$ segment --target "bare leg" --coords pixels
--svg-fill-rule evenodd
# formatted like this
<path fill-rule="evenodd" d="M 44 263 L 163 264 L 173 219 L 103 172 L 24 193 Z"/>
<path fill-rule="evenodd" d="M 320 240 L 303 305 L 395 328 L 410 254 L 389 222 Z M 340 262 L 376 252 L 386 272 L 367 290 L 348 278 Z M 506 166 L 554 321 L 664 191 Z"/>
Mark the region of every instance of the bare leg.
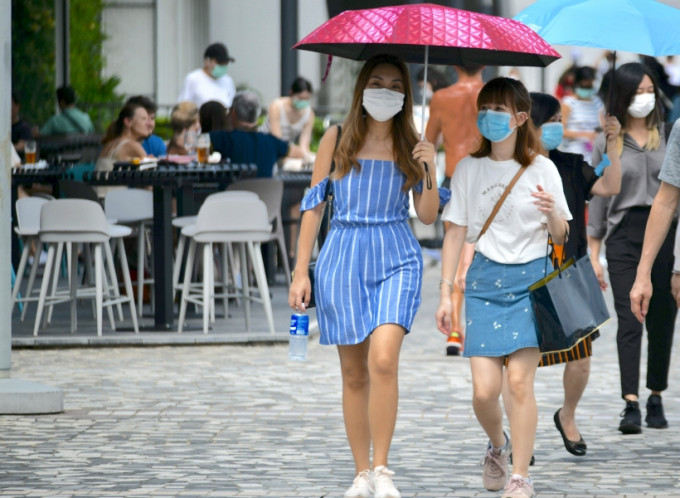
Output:
<path fill-rule="evenodd" d="M 510 355 L 507 368 L 507 385 L 509 398 L 511 402 L 509 417 L 513 446 L 513 474 L 518 474 L 524 477 L 529 477 L 528 469 L 534 446 L 537 424 L 537 407 L 534 392 L 534 379 L 540 357 L 539 348 L 523 348 Z"/>
<path fill-rule="evenodd" d="M 351 346 L 338 346 L 343 386 L 343 396 L 342 401 L 345 427 L 348 439 L 355 463 L 356 470 L 355 474 L 370 468 L 370 433 L 368 411 L 370 384 L 368 366 L 368 352 L 371 338 L 360 344 Z"/>
<path fill-rule="evenodd" d="M 503 358 L 471 357 L 470 363 L 473 385 L 473 409 L 480 424 L 494 447 L 499 448 L 503 447 L 506 443 L 503 431 L 503 414 L 499 399 L 501 392 Z"/>
<path fill-rule="evenodd" d="M 370 431 L 373 444 L 373 467 L 388 466 L 388 455 L 396 422 L 398 407 L 398 370 L 399 354 L 405 333 L 403 327 L 393 324 L 385 324 L 375 329 L 371 336 L 368 360 L 368 364 L 370 379 L 370 390 L 368 408 Z"/>
<path fill-rule="evenodd" d="M 563 376 L 564 396 L 564 403 L 559 415 L 563 430 L 570 441 L 579 441 L 580 435 L 575 422 L 575 411 L 585 389 L 589 378 L 591 358 L 587 357 L 578 360 L 567 362 L 565 368 Z"/>

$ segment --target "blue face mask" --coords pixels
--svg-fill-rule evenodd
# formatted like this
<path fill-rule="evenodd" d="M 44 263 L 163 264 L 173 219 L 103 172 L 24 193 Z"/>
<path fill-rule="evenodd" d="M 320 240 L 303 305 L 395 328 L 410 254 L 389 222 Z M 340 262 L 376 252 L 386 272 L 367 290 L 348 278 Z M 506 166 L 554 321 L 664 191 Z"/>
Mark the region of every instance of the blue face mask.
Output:
<path fill-rule="evenodd" d="M 483 110 L 478 112 L 477 125 L 481 134 L 486 138 L 492 142 L 500 142 L 508 138 L 513 133 L 514 128 L 511 129 L 509 125 L 511 117 L 510 113 L 494 111 L 492 110 Z"/>
<path fill-rule="evenodd" d="M 227 74 L 227 69 L 228 65 L 226 64 L 222 64 L 224 65 L 217 64 L 212 71 L 211 74 L 214 78 L 218 79 L 226 74 Z"/>
<path fill-rule="evenodd" d="M 541 128 L 542 132 L 541 139 L 543 146 L 546 150 L 552 150 L 557 148 L 560 144 L 563 138 L 564 129 L 562 123 L 558 122 L 550 122 L 542 125 Z"/>
<path fill-rule="evenodd" d="M 292 98 L 292 102 L 295 109 L 300 110 L 307 108 L 310 104 L 310 100 L 302 99 Z"/>
<path fill-rule="evenodd" d="M 596 91 L 592 88 L 588 88 L 576 87 L 574 91 L 577 97 L 584 100 L 590 100 L 593 96 L 595 92 Z"/>

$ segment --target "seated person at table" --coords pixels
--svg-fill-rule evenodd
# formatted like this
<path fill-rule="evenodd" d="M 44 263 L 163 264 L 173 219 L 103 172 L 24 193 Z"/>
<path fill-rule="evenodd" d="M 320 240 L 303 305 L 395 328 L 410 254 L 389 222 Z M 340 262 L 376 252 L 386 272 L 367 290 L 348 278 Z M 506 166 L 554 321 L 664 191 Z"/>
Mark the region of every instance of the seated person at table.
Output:
<path fill-rule="evenodd" d="M 232 131 L 214 131 L 210 133 L 210 137 L 213 150 L 220 152 L 223 158 L 229 158 L 233 164 L 257 164 L 257 177 L 272 177 L 274 166 L 278 159 L 285 157 L 298 158 L 304 158 L 305 154 L 299 146 L 289 143 L 270 134 L 257 131 L 257 121 L 261 110 L 259 98 L 256 93 L 249 91 L 236 92 L 229 115 L 232 126 Z"/>
<path fill-rule="evenodd" d="M 11 141 L 18 153 L 23 153 L 25 141 L 32 139 L 34 134 L 31 125 L 21 119 L 20 114 L 21 104 L 17 93 L 12 92 L 11 103 Z"/>
<path fill-rule="evenodd" d="M 230 130 L 230 125 L 227 110 L 219 101 L 209 101 L 200 106 L 199 113 L 200 127 L 202 133 L 208 133 L 213 131 L 226 130 Z"/>
<path fill-rule="evenodd" d="M 157 108 L 156 104 L 148 97 L 142 95 L 138 95 L 129 98 L 127 103 L 133 103 L 138 104 L 144 107 L 149 115 L 149 135 L 143 140 L 142 145 L 148 156 L 160 157 L 166 155 L 166 145 L 162 138 L 154 133 L 155 127 L 156 126 L 155 119 Z"/>
<path fill-rule="evenodd" d="M 228 109 L 232 104 L 232 100 L 236 91 L 233 79 L 227 73 L 227 66 L 234 61 L 224 44 L 218 42 L 208 46 L 204 53 L 203 67 L 190 72 L 186 77 L 177 102 L 191 101 L 199 107 L 206 102 L 213 100 L 219 101 Z"/>
<path fill-rule="evenodd" d="M 309 154 L 315 115 L 310 105 L 313 90 L 311 82 L 302 77 L 297 77 L 291 86 L 289 95 L 275 99 L 268 109 L 267 118 L 258 131 L 269 133 L 288 142 L 298 143 L 305 153 Z"/>
<path fill-rule="evenodd" d="M 171 113 L 171 126 L 173 131 L 173 135 L 168 145 L 167 151 L 168 155 L 185 155 L 194 153 L 196 134 L 200 131 L 199 110 L 194 102 L 186 101 L 175 105 Z M 191 133 L 193 139 L 187 139 Z"/>
<path fill-rule="evenodd" d="M 76 98 L 76 94 L 74 90 L 71 86 L 61 86 L 56 91 L 57 101 L 60 112 L 49 118 L 40 130 L 40 134 L 44 136 L 49 135 L 60 135 L 91 134 L 95 132 L 90 116 L 75 106 Z"/>
<path fill-rule="evenodd" d="M 116 161 L 128 161 L 146 156 L 146 152 L 141 145 L 142 141 L 148 136 L 149 124 L 149 114 L 141 104 L 128 103 L 123 106 L 116 120 L 110 124 L 102 141 L 103 147 L 94 169 L 100 171 L 111 171 Z"/>

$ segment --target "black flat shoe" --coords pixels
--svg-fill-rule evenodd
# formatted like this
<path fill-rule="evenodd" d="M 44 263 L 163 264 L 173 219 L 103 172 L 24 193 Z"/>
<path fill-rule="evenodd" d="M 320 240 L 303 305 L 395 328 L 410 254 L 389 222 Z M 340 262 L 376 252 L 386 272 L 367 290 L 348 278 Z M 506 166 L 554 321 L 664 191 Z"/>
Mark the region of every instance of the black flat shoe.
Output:
<path fill-rule="evenodd" d="M 585 442 L 581 436 L 579 441 L 572 441 L 567 438 L 565 434 L 559 418 L 560 408 L 555 412 L 554 417 L 554 422 L 557 429 L 561 435 L 565 447 L 568 452 L 574 455 L 578 456 L 582 456 L 586 455 L 587 447 Z"/>

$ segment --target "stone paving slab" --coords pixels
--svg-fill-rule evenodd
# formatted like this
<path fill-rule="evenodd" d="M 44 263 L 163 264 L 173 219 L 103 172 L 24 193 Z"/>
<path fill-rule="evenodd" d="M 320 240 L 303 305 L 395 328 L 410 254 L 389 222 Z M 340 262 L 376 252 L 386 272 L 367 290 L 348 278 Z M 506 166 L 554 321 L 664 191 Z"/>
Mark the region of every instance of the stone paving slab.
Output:
<path fill-rule="evenodd" d="M 54 385 L 64 390 L 64 413 L 38 416 L 0 416 L 0 496 L 195 497 L 340 497 L 353 478 L 353 466 L 342 423 L 338 359 L 335 348 L 320 346 L 315 337 L 309 345 L 309 362 L 288 362 L 286 343 L 231 345 L 84 348 L 14 349 L 12 377 Z M 535 453 L 537 463 L 531 470 L 539 497 L 680 497 L 680 404 L 676 379 L 680 378 L 680 363 L 675 353 L 670 386 L 663 399 L 670 427 L 664 430 L 643 429 L 641 436 L 621 436 L 617 429 L 621 408 L 615 340 L 615 323 L 612 319 L 596 342 L 591 379 L 577 415 L 580 429 L 588 445 L 587 457 L 567 454 L 551 418 L 561 403 L 561 366 L 540 369 L 535 383 L 540 414 Z M 405 339 L 400 370 L 400 409 L 389 465 L 396 472 L 395 481 L 404 497 L 495 497 L 481 487 L 481 460 L 487 442 L 471 408 L 471 379 L 467 359 L 445 356 L 445 338 L 433 327 L 439 269 L 435 265 L 426 269 L 423 302 L 412 333 Z M 279 303 L 277 323 L 286 329 L 289 312 L 274 291 Z M 641 386 L 643 405 L 648 392 Z"/>

